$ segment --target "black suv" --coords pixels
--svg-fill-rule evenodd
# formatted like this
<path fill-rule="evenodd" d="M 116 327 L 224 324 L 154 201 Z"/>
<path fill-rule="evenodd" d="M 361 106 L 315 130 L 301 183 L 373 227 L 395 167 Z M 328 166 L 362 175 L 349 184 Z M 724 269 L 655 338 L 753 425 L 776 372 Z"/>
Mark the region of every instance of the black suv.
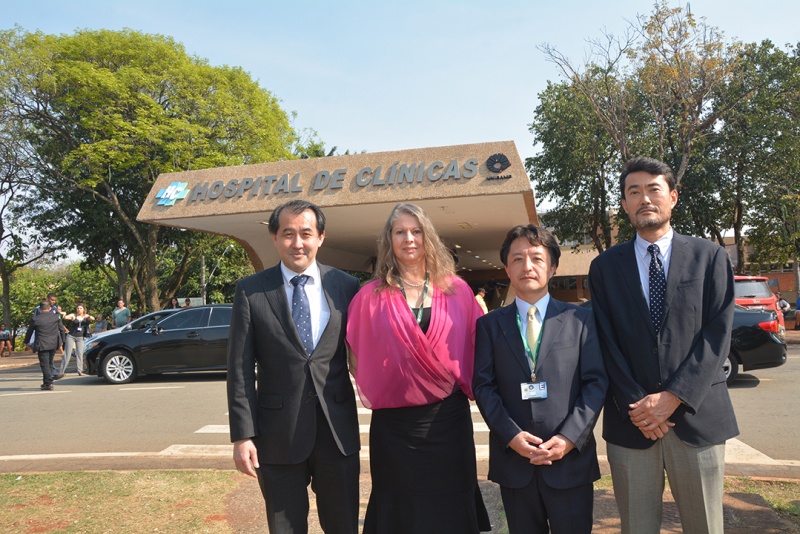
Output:
<path fill-rule="evenodd" d="M 85 358 L 90 374 L 96 374 L 115 384 L 129 383 L 141 375 L 171 372 L 221 370 L 227 370 L 227 342 L 232 309 L 230 305 L 207 305 L 182 309 L 169 309 L 151 313 L 140 318 L 123 327 L 97 335 L 87 340 Z"/>

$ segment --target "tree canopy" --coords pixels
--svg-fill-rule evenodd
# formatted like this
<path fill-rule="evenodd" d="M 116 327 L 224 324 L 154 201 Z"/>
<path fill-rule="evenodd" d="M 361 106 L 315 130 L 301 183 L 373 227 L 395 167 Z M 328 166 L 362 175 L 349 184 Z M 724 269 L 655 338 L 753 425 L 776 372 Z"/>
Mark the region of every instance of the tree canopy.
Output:
<path fill-rule="evenodd" d="M 18 181 L 24 186 L 15 215 L 50 242 L 81 250 L 93 265 L 106 268 L 123 299 L 135 294 L 143 309 L 156 309 L 179 288 L 188 265 L 225 239 L 141 223 L 134 219 L 159 173 L 290 159 L 297 137 L 277 99 L 239 67 L 215 66 L 189 54 L 171 38 L 132 31 L 83 30 L 71 35 L 45 35 L 16 29 L 0 32 L 0 103 L 24 134 L 19 153 L 27 154 L 32 171 Z M 176 251 L 180 258 L 165 285 L 158 282 L 167 257 L 174 258 Z"/>
<path fill-rule="evenodd" d="M 579 66 L 548 44 L 540 48 L 566 79 L 543 90 L 530 129 L 542 151 L 526 163 L 540 200 L 557 204 L 550 216 L 563 238 L 574 239 L 589 235 L 600 252 L 609 245 L 613 225 L 623 239 L 630 230 L 625 217 L 608 207 L 617 203 L 616 181 L 624 162 L 634 156 L 651 156 L 666 162 L 673 168 L 681 196 L 671 222 L 679 231 L 722 241 L 726 229 L 733 229 L 739 260 L 736 270 L 745 271 L 744 234 L 746 230 L 757 252 L 752 259 L 797 260 L 800 255 L 800 213 L 798 199 L 798 113 L 800 98 L 798 79 L 800 45 L 783 51 L 768 41 L 758 43 L 727 42 L 722 32 L 684 7 L 670 7 L 664 0 L 654 4 L 651 13 L 634 18 L 623 37 L 607 35 L 591 40 L 591 59 Z"/>

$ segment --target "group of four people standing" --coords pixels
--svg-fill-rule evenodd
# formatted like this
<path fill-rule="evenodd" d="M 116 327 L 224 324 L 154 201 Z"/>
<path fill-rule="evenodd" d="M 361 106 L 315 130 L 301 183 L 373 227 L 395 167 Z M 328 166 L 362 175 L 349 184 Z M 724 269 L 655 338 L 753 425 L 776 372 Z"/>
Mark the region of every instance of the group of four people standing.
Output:
<path fill-rule="evenodd" d="M 561 255 L 556 238 L 544 228 L 526 224 L 510 230 L 499 252 L 517 300 L 484 316 L 466 283 L 456 276 L 454 260 L 423 211 L 413 204 L 396 205 L 379 237 L 374 280 L 361 288 L 356 278 L 315 261 L 325 237 L 325 216 L 317 206 L 302 200 L 289 201 L 273 211 L 268 228 L 282 262 L 237 283 L 229 341 L 228 393 L 231 436 L 237 470 L 258 478 L 265 502 L 269 530 L 274 533 L 307 532 L 308 484 L 314 489 L 320 523 L 326 533 L 358 532 L 360 439 L 355 396 L 348 372 L 354 376 L 362 404 L 373 410 L 369 441 L 372 488 L 363 528 L 364 533 L 470 533 L 491 530 L 477 482 L 474 439 L 468 399 L 475 399 L 491 431 L 489 479 L 499 483 L 510 532 L 590 532 L 592 527 L 592 483 L 600 477 L 593 428 L 604 405 L 604 432 L 623 532 L 659 533 L 665 470 L 687 532 L 722 532 L 722 478 L 725 440 L 739 433 L 721 369 L 728 350 L 733 308 L 733 276 L 725 251 L 710 242 L 676 234 L 669 223 L 678 196 L 669 166 L 641 157 L 630 161 L 620 179 L 623 206 L 637 231 L 636 239 L 609 249 L 593 262 L 589 275 L 594 312 L 552 299 L 547 290 Z"/>

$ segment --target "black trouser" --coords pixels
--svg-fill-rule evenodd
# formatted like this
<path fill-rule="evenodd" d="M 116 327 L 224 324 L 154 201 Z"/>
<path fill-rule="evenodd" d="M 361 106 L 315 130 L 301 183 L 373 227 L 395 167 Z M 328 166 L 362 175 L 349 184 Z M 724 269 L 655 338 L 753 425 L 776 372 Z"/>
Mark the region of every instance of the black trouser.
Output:
<path fill-rule="evenodd" d="M 38 357 L 43 376 L 43 385 L 47 386 L 53 384 L 52 368 L 53 370 L 53 362 L 55 354 L 55 348 L 50 350 L 38 350 Z"/>
<path fill-rule="evenodd" d="M 307 522 L 309 507 L 307 487 L 309 482 L 316 495 L 317 512 L 323 532 L 337 534 L 356 534 L 358 530 L 360 458 L 358 452 L 346 457 L 339 450 L 322 409 L 318 403 L 317 408 L 317 430 L 314 448 L 309 459 L 299 464 L 282 465 L 262 463 L 257 472 L 260 485 L 265 501 L 269 532 L 279 534 L 304 534 L 308 532 Z"/>

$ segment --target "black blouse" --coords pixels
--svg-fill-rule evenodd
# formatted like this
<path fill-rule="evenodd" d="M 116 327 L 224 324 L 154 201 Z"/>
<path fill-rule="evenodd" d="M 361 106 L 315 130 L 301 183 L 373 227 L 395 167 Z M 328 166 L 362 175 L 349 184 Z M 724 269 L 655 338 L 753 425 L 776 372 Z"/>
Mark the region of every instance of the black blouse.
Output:
<path fill-rule="evenodd" d="M 426 333 L 430 325 L 431 315 L 431 307 L 424 307 L 423 310 L 421 321 L 419 325 L 423 332 Z M 419 308 L 412 308 L 411 310 L 415 317 L 419 311 Z"/>

